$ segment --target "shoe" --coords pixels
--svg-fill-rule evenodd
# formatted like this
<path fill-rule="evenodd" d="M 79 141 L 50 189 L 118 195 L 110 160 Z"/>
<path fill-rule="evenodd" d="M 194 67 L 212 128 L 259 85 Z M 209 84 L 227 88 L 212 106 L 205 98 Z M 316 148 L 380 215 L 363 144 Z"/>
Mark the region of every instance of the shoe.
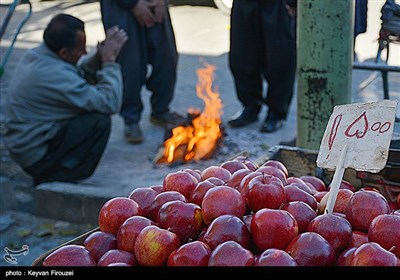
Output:
<path fill-rule="evenodd" d="M 142 132 L 138 123 L 131 123 L 127 124 L 126 122 L 124 129 L 124 132 L 125 138 L 128 142 L 133 143 L 141 143 L 143 140 L 143 136 Z"/>
<path fill-rule="evenodd" d="M 165 114 L 155 115 L 151 114 L 150 121 L 155 125 L 156 125 L 164 127 L 171 126 L 175 127 L 180 125 L 184 125 L 187 120 L 186 118 L 174 112 L 163 113 Z"/>
<path fill-rule="evenodd" d="M 235 118 L 227 122 L 232 127 L 242 127 L 257 121 L 258 119 L 258 114 L 260 110 L 260 107 L 256 106 L 247 106 L 249 107 L 245 107 L 238 117 Z"/>
<path fill-rule="evenodd" d="M 265 120 L 260 129 L 260 132 L 263 132 L 270 133 L 275 131 L 282 127 L 284 123 L 284 119 L 280 117 L 278 117 L 275 113 L 271 112 L 268 112 L 268 114 Z"/>

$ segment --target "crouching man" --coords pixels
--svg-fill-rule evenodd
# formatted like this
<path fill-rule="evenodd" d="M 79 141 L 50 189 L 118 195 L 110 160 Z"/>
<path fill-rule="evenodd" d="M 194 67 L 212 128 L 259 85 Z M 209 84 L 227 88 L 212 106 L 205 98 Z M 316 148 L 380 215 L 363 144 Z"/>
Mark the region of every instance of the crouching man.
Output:
<path fill-rule="evenodd" d="M 87 55 L 84 22 L 77 18 L 66 14 L 59 14 L 52 18 L 44 31 L 43 37 L 44 41 L 37 47 L 26 52 L 17 65 L 9 83 L 5 116 L 6 128 L 4 140 L 11 157 L 29 174 L 33 177 L 34 186 L 44 182 L 58 181 L 65 182 L 77 182 L 91 176 L 96 168 L 107 144 L 111 127 L 110 115 L 119 112 L 122 102 L 122 76 L 120 66 L 116 61 L 122 47 L 127 40 L 126 32 L 115 26 L 107 30 L 105 40 L 98 44 L 96 51 Z"/>

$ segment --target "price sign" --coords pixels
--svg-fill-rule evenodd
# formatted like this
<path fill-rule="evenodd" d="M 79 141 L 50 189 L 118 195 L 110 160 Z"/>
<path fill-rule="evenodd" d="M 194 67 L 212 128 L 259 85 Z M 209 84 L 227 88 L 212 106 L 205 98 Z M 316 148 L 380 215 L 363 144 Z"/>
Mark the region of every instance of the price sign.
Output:
<path fill-rule="evenodd" d="M 359 103 L 347 105 L 340 105 L 335 107 L 327 126 L 322 140 L 317 160 L 317 166 L 330 170 L 336 169 L 342 151 L 346 147 L 346 156 L 343 163 L 345 167 L 350 167 L 359 171 L 366 171 L 376 173 L 382 170 L 385 166 L 387 161 L 389 148 L 393 133 L 397 102 L 394 100 L 383 100 L 383 101 L 371 103 Z"/>
<path fill-rule="evenodd" d="M 330 187 L 328 199 L 325 214 L 332 214 L 340 184 L 342 180 L 345 168 L 350 167 L 356 170 L 377 173 L 385 167 L 388 158 L 389 148 L 393 133 L 397 102 L 393 100 L 383 100 L 383 101 L 371 103 L 360 103 L 345 105 L 335 106 L 325 131 L 320 147 L 319 153 L 317 159 L 317 166 L 326 169 L 335 171 Z"/>

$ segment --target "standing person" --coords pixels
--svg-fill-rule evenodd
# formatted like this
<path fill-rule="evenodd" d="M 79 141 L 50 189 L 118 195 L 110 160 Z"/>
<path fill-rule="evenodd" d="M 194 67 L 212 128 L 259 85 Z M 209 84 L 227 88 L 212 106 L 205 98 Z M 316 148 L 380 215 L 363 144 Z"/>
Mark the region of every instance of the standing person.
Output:
<path fill-rule="evenodd" d="M 44 42 L 37 47 L 26 52 L 17 65 L 9 83 L 7 103 L 5 115 L 6 130 L 4 138 L 11 157 L 29 174 L 33 177 L 34 185 L 53 181 L 76 182 L 92 175 L 103 153 L 109 137 L 111 126 L 110 115 L 119 111 L 122 103 L 122 76 L 119 64 L 115 62 L 121 48 L 127 39 L 126 32 L 115 26 L 107 30 L 105 40 L 97 46 L 97 51 L 82 58 L 86 53 L 86 38 L 83 21 L 66 13 L 54 16 L 45 29 L 43 37 Z"/>
<path fill-rule="evenodd" d="M 232 127 L 243 127 L 258 120 L 258 115 L 263 104 L 268 105 L 268 113 L 260 128 L 260 132 L 274 132 L 282 126 L 287 116 L 294 89 L 296 65 L 296 20 L 295 15 L 297 2 L 293 0 L 235 0 L 232 7 L 231 18 L 229 65 L 234 79 L 237 97 L 243 106 L 243 110 L 234 118 L 227 123 Z M 263 80 L 267 82 L 267 93 L 265 99 L 263 95 Z"/>
<path fill-rule="evenodd" d="M 100 0 L 103 25 L 105 29 L 116 24 L 127 30 L 129 39 L 122 51 L 118 61 L 121 63 L 124 83 L 124 97 L 122 109 L 120 114 L 124 120 L 124 133 L 127 141 L 133 143 L 141 143 L 144 138 L 139 123 L 143 109 L 141 97 L 141 89 L 144 84 L 151 93 L 151 115 L 150 119 L 153 124 L 164 126 L 170 123 L 179 123 L 182 119 L 176 114 L 170 112 L 169 107 L 173 97 L 176 80 L 176 72 L 178 56 L 173 28 L 171 22 L 168 7 L 168 2 L 164 0 Z M 151 74 L 148 75 L 148 65 L 152 66 Z"/>

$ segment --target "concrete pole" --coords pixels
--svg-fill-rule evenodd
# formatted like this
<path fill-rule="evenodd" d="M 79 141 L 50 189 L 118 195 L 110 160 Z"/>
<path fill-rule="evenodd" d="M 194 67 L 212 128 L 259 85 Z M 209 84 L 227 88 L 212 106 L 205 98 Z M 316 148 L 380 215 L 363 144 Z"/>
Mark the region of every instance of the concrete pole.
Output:
<path fill-rule="evenodd" d="M 351 103 L 352 81 L 354 13 L 354 0 L 298 0 L 297 47 L 298 96 L 297 111 L 297 146 L 304 149 L 318 150 L 328 121 L 335 105 Z"/>

